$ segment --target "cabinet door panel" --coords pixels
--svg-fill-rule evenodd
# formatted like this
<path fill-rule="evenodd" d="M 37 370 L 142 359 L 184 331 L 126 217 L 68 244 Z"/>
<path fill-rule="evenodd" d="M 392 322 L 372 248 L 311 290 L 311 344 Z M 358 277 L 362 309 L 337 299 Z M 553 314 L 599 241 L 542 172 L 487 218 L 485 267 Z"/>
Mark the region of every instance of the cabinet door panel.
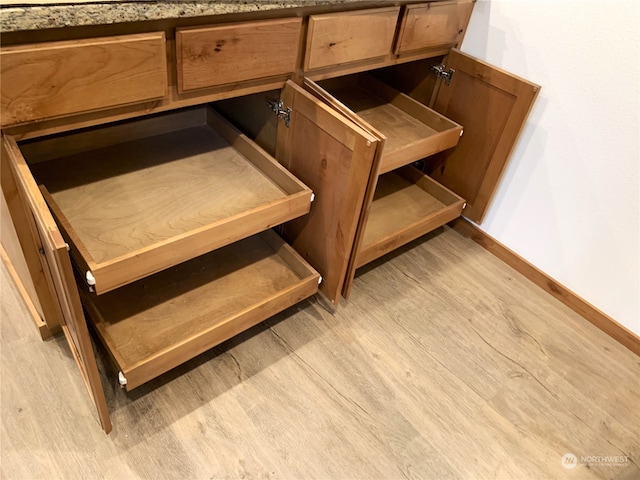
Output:
<path fill-rule="evenodd" d="M 29 208 L 23 201 L 19 191 L 6 154 L 3 146 L 2 154 L 0 155 L 2 192 L 3 196 L 6 201 L 6 210 L 2 213 L 8 217 L 3 218 L 2 231 L 2 244 L 10 260 L 21 276 L 23 284 L 27 287 L 32 281 L 33 289 L 30 293 L 31 300 L 37 309 L 41 320 L 36 322 L 42 336 L 59 333 L 62 313 L 60 309 L 46 261 L 40 253 L 43 247 L 36 229 L 36 224 Z M 11 230 L 16 234 L 12 242 Z M 26 268 L 20 269 L 19 264 Z"/>
<path fill-rule="evenodd" d="M 289 128 L 285 126 L 284 121 L 279 121 L 276 154 L 276 158 L 297 177 L 314 191 L 316 197 L 309 215 L 283 225 L 283 236 L 324 277 L 319 289 L 332 303 L 338 304 L 354 242 L 358 222 L 376 151 L 377 141 L 375 137 L 327 106 L 297 85 L 289 81 L 283 90 L 282 99 L 286 107 L 292 110 Z"/>
<path fill-rule="evenodd" d="M 363 207 L 360 212 L 356 234 L 345 277 L 342 294 L 348 300 L 351 291 L 357 267 L 356 263 L 364 236 L 365 228 L 368 219 L 370 207 L 372 203 L 375 191 L 384 149 L 386 141 L 386 137 L 371 125 L 339 101 L 327 91 L 311 80 L 304 78 L 304 85 L 306 89 L 319 99 L 367 132 L 371 135 L 376 138 L 376 150 L 374 154 L 373 160 L 363 202 Z"/>
<path fill-rule="evenodd" d="M 447 67 L 456 71 L 449 86 L 442 82 L 436 101 L 435 110 L 464 126 L 464 133 L 455 149 L 448 151 L 435 162 L 429 162 L 428 172 L 431 177 L 466 199 L 468 205 L 464 212 L 466 217 L 476 222 L 481 222 L 511 152 L 540 88 L 539 86 L 453 49 L 447 62 Z"/>
<path fill-rule="evenodd" d="M 38 241 L 42 246 L 42 253 L 45 257 L 52 283 L 62 310 L 62 328 L 89 392 L 96 407 L 101 425 L 108 434 L 112 427 L 86 322 L 75 282 L 67 247 L 54 220 L 49 211 L 42 196 L 16 143 L 12 138 L 2 136 L 2 154 L 8 160 L 9 172 L 3 171 L 3 175 L 8 173 L 13 175 L 22 201 L 27 205 L 34 219 Z"/>

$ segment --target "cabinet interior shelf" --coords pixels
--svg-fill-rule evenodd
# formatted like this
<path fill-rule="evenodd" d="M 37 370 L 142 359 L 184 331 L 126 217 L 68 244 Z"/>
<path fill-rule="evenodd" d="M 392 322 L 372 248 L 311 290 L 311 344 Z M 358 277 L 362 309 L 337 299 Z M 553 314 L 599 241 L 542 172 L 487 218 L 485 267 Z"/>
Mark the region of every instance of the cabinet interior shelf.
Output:
<path fill-rule="evenodd" d="M 81 288 L 83 303 L 96 330 L 118 367 L 127 379 L 126 390 L 132 389 L 308 297 L 317 291 L 319 275 L 289 246 L 274 231 L 268 230 L 102 295 L 94 295 Z"/>
<path fill-rule="evenodd" d="M 71 247 L 71 253 L 77 265 L 95 277 L 95 291 L 101 294 L 171 266 L 198 256 L 307 213 L 310 207 L 311 191 L 266 153 L 210 108 L 202 107 L 26 144 L 21 147 L 47 202 Z M 58 158 L 49 158 L 54 151 Z"/>
<path fill-rule="evenodd" d="M 456 146 L 462 133 L 462 127 L 456 123 L 368 74 L 360 74 L 318 82 L 318 84 L 352 111 L 362 120 L 387 138 L 381 160 L 379 173 L 382 174 L 439 152 Z"/>

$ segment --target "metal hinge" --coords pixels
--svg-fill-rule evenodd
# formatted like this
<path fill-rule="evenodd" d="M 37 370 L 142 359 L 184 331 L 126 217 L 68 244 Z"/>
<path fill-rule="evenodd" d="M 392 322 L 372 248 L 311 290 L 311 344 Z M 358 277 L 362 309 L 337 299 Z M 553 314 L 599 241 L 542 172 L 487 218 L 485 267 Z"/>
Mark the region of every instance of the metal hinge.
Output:
<path fill-rule="evenodd" d="M 445 71 L 446 66 L 443 64 L 438 64 L 440 65 L 435 65 L 430 68 L 439 78 L 443 78 L 446 85 L 449 85 L 456 70 L 450 69 Z"/>
<path fill-rule="evenodd" d="M 280 118 L 283 119 L 287 128 L 290 126 L 291 114 L 291 108 L 285 108 L 284 103 L 280 100 L 267 100 L 267 103 L 272 111 Z"/>

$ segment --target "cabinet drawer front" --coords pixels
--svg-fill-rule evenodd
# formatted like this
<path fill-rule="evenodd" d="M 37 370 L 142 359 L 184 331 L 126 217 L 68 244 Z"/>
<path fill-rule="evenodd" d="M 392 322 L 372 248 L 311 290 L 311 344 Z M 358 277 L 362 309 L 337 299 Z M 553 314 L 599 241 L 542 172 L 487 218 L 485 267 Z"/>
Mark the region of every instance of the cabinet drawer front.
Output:
<path fill-rule="evenodd" d="M 178 91 L 182 92 L 243 82 L 269 77 L 289 75 L 295 71 L 298 56 L 301 22 L 301 18 L 294 18 L 206 27 L 185 28 L 176 30 L 177 65 L 178 73 Z"/>
<path fill-rule="evenodd" d="M 156 33 L 29 45 L 3 48 L 0 54 L 2 83 L 1 88 L 1 125 L 11 125 L 161 98 L 165 95 L 167 88 L 166 52 L 164 32 Z"/>
<path fill-rule="evenodd" d="M 390 55 L 398 17 L 399 7 L 392 7 L 365 11 L 320 15 L 310 16 L 304 67 L 309 70 Z"/>
<path fill-rule="evenodd" d="M 433 3 L 410 5 L 406 7 L 401 23 L 399 38 L 395 51 L 396 55 L 425 48 L 444 46 L 455 46 L 462 40 L 474 3 L 465 1 L 453 3 L 448 2 L 443 4 Z"/>

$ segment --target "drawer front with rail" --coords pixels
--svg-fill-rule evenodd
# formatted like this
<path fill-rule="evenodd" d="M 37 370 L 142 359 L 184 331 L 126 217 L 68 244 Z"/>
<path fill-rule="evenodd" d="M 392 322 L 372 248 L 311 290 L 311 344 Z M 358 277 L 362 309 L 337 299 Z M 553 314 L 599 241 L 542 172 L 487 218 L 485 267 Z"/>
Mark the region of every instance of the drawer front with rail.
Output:
<path fill-rule="evenodd" d="M 439 47 L 452 47 L 460 44 L 462 39 L 473 8 L 473 1 L 462 0 L 455 2 L 436 2 L 406 6 L 400 24 L 399 38 L 396 44 L 395 53 L 402 54 L 418 50 Z"/>
<path fill-rule="evenodd" d="M 283 19 L 211 26 L 179 28 L 176 32 L 176 51 L 178 80 L 178 89 L 180 93 L 212 87 L 217 87 L 279 76 L 287 76 L 295 71 L 298 55 L 302 18 L 289 18 Z"/>
<path fill-rule="evenodd" d="M 163 32 L 141 34 L 4 47 L 0 50 L 1 88 L 1 124 L 5 126 L 158 99 L 164 97 L 168 89 L 165 37 Z"/>
<path fill-rule="evenodd" d="M 310 16 L 304 65 L 305 71 L 326 67 L 334 66 L 387 56 L 391 51 L 400 7 L 391 7 L 371 10 Z"/>

